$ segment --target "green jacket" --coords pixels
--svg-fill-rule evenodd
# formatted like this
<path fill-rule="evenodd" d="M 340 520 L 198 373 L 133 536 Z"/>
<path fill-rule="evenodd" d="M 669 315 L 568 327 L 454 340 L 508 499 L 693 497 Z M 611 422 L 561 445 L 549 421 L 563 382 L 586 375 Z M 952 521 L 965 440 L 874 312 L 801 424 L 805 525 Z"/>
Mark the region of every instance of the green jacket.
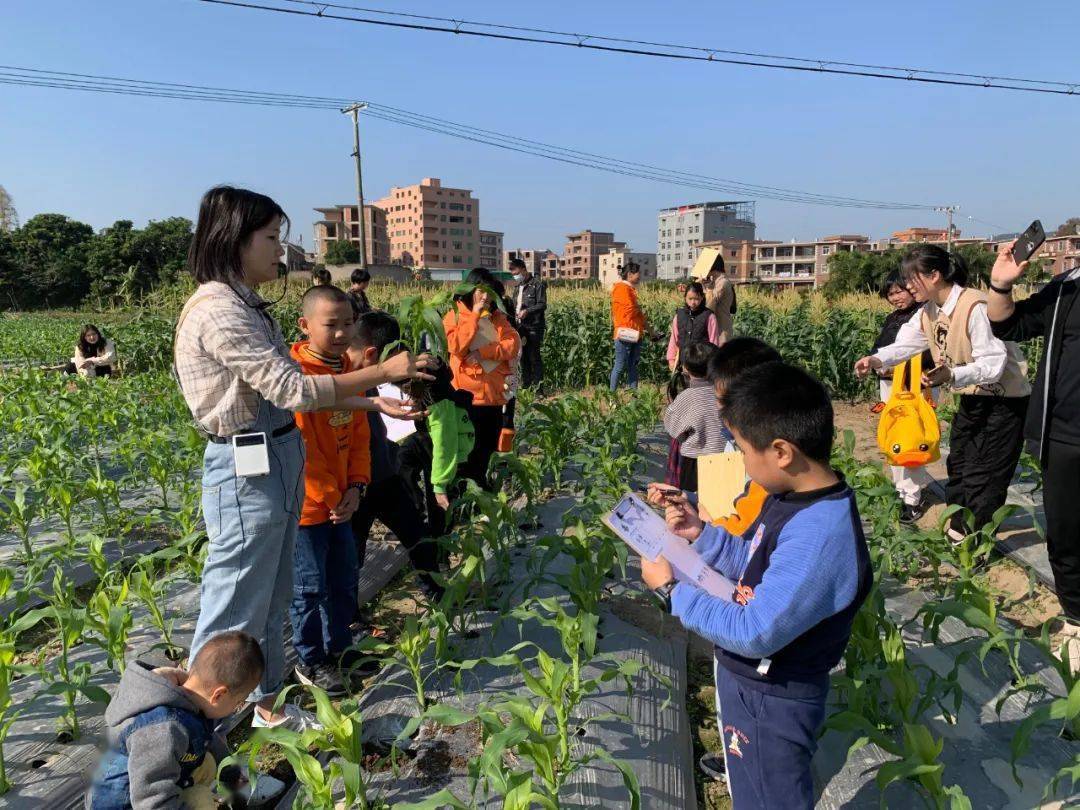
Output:
<path fill-rule="evenodd" d="M 474 427 L 466 410 L 458 406 L 451 400 L 447 399 L 434 404 L 430 407 L 427 419 L 429 431 L 432 441 L 432 463 L 431 480 L 434 491 L 439 494 L 445 494 L 457 475 L 458 466 L 465 461 L 473 449 L 475 441 Z"/>

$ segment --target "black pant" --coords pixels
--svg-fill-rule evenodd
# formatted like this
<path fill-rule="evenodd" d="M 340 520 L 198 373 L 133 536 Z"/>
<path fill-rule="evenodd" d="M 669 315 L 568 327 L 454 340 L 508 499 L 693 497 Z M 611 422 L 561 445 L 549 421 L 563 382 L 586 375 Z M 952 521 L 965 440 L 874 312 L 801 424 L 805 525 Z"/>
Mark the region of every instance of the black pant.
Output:
<path fill-rule="evenodd" d="M 488 465 L 491 457 L 497 450 L 499 436 L 503 426 L 503 405 L 470 405 L 467 409 L 474 428 L 475 436 L 475 444 L 465 463 L 459 469 L 459 476 L 471 479 L 485 489 L 490 489 L 488 474 Z"/>
<path fill-rule="evenodd" d="M 688 492 L 698 492 L 698 461 L 696 457 L 681 456 L 679 463 L 679 488 Z"/>
<path fill-rule="evenodd" d="M 1080 446 L 1050 440 L 1044 447 L 1045 461 L 1043 467 L 1043 496 L 1046 521 L 1046 538 L 1049 560 L 1054 574 L 1055 590 L 1067 618 L 1080 623 L 1080 511 L 1076 500 L 1080 494 Z"/>
<path fill-rule="evenodd" d="M 521 359 L 520 363 L 522 387 L 538 386 L 542 383 L 543 371 L 543 364 L 541 351 L 544 335 L 544 329 L 531 329 L 523 328 L 520 332 L 520 336 L 523 342 Z"/>
<path fill-rule="evenodd" d="M 1008 490 L 1023 447 L 1023 428 L 1029 397 L 1010 398 L 973 395 L 963 395 L 952 424 L 947 469 L 946 503 L 964 506 L 973 513 L 975 525 L 969 528 L 977 530 L 989 523 L 995 511 L 1005 504 Z M 961 518 L 957 514 L 952 521 L 953 528 L 964 531 Z"/>
<path fill-rule="evenodd" d="M 366 553 L 367 540 L 374 522 L 377 518 L 394 534 L 406 549 L 416 571 L 427 572 L 438 570 L 438 547 L 431 535 L 426 531 L 420 512 L 417 508 L 402 477 L 395 475 L 370 484 L 351 520 L 352 529 L 357 547 L 359 567 L 364 565 Z"/>
<path fill-rule="evenodd" d="M 96 370 L 96 376 L 111 377 L 112 375 L 112 366 L 99 366 Z M 73 362 L 68 362 L 64 369 L 64 373 L 72 375 L 77 374 L 77 368 Z"/>

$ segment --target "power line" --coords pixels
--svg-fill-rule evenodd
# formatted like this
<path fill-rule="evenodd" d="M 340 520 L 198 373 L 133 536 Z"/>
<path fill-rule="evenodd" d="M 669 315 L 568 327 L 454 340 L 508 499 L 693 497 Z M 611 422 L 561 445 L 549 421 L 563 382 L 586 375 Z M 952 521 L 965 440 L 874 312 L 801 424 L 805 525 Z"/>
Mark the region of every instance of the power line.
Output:
<path fill-rule="evenodd" d="M 817 194 L 790 189 L 746 183 L 609 157 L 589 152 L 557 146 L 459 123 L 368 101 L 365 115 L 384 121 L 580 167 L 626 176 L 734 195 L 837 207 L 896 210 L 929 210 L 931 206 Z M 195 85 L 0 65 L 0 84 L 6 84 L 169 99 L 338 111 L 356 101 L 351 99 Z"/>
<path fill-rule="evenodd" d="M 680 44 L 654 42 L 594 34 L 585 34 L 380 10 L 366 7 L 309 0 L 275 0 L 310 9 L 274 6 L 240 0 L 198 0 L 205 3 L 271 12 L 403 29 L 575 48 L 620 54 L 803 72 L 903 81 L 924 84 L 1011 90 L 1056 95 L 1077 95 L 1080 91 L 1080 82 L 1032 79 L 904 67 L 864 64 L 835 60 L 793 57 Z M 330 9 L 380 15 L 398 19 L 380 19 L 329 12 Z"/>

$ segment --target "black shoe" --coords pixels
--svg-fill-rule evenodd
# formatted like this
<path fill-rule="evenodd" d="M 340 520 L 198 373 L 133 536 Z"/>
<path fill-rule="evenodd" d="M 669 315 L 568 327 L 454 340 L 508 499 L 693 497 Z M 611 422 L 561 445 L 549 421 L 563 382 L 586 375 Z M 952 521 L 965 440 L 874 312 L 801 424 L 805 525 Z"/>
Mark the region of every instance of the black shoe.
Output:
<path fill-rule="evenodd" d="M 726 782 L 727 780 L 726 766 L 723 754 L 717 753 L 705 753 L 699 760 L 699 769 L 706 775 L 714 780 Z"/>
<path fill-rule="evenodd" d="M 925 514 L 926 509 L 922 502 L 914 505 L 902 504 L 899 519 L 900 523 L 906 525 L 915 525 L 920 518 Z"/>
<path fill-rule="evenodd" d="M 312 665 L 307 665 L 301 662 L 295 668 L 295 675 L 298 682 L 305 685 L 321 688 L 329 697 L 341 697 L 348 694 L 348 689 L 334 666 L 324 662 Z"/>
<path fill-rule="evenodd" d="M 434 580 L 435 579 L 425 572 L 421 572 L 417 577 L 419 589 L 432 604 L 439 604 L 445 593 L 445 589 Z"/>

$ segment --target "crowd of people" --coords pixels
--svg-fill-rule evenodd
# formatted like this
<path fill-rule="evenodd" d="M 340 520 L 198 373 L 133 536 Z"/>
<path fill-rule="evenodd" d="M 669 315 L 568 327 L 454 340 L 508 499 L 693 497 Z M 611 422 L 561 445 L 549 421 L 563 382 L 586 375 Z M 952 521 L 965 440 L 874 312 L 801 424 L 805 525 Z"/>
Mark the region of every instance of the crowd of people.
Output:
<path fill-rule="evenodd" d="M 206 441 L 201 503 L 209 540 L 189 670 L 128 667 L 107 716 L 113 743 L 87 799 L 92 808 L 174 803 L 213 744 L 213 722 L 250 700 L 253 727 L 306 730 L 318 721 L 298 705 L 276 700 L 286 681 L 284 619 L 291 619 L 296 680 L 340 697 L 350 691 L 349 677 L 365 663 L 351 648 L 366 631 L 356 592 L 373 522 L 380 519 L 406 548 L 424 594 L 437 601 L 445 559 L 437 541 L 452 522 L 451 506 L 470 481 L 486 489 L 491 456 L 512 446 L 517 390 L 542 384 L 547 287 L 519 259 L 511 263 L 513 290 L 486 269 L 472 270 L 444 317 L 447 360 L 402 345 L 400 324 L 367 300 L 368 271 L 356 270 L 347 292 L 321 279 L 304 293 L 298 326 L 304 337 L 289 347 L 257 286 L 277 278 L 286 213 L 271 198 L 243 189 L 217 186 L 202 199 L 188 264 L 198 285 L 176 326 L 175 373 L 185 400 Z M 824 718 L 830 671 L 840 660 L 873 576 L 853 491 L 829 465 L 834 431 L 832 403 L 822 384 L 755 337 L 734 337 L 735 290 L 720 264 L 704 279 L 687 284 L 666 336 L 671 398 L 662 420 L 671 439 L 666 480 L 649 486 L 648 498 L 709 566 L 733 582 L 731 598 L 716 596 L 662 559 L 641 561 L 642 579 L 686 627 L 714 644 L 717 708 L 724 753 L 701 764 L 727 779 L 735 808 L 813 806 L 810 763 Z M 855 374 L 879 373 L 883 398 L 889 393 L 885 370 L 925 353 L 924 386 L 960 395 L 949 448 L 947 500 L 968 510 L 955 513 L 949 530 L 955 538 L 977 529 L 1002 505 L 1026 432 L 1043 462 L 1050 555 L 1071 634 L 1080 641 L 1079 528 L 1063 500 L 1080 472 L 1077 412 L 1059 406 L 1077 383 L 1067 345 L 1080 322 L 1074 274 L 1017 303 L 1010 289 L 1024 269 L 1002 250 L 988 296 L 968 287 L 964 261 L 940 248 L 923 245 L 906 253 L 900 272 L 886 279 L 880 293 L 894 306 L 871 353 L 856 363 Z M 628 262 L 611 292 L 614 360 L 609 386 L 637 385 L 642 339 L 656 339 L 637 300 L 641 268 Z M 748 485 L 730 515 L 710 515 L 699 497 L 699 458 L 736 449 L 742 453 Z M 116 350 L 97 328 L 86 327 L 73 363 L 79 373 L 109 373 Z M 895 467 L 893 475 L 905 522 L 919 519 L 927 472 Z M 1015 341 L 1047 336 L 1034 402 Z M 385 417 L 415 422 L 416 430 L 399 443 L 389 438 Z M 400 387 L 402 398 L 379 394 L 388 382 Z"/>

